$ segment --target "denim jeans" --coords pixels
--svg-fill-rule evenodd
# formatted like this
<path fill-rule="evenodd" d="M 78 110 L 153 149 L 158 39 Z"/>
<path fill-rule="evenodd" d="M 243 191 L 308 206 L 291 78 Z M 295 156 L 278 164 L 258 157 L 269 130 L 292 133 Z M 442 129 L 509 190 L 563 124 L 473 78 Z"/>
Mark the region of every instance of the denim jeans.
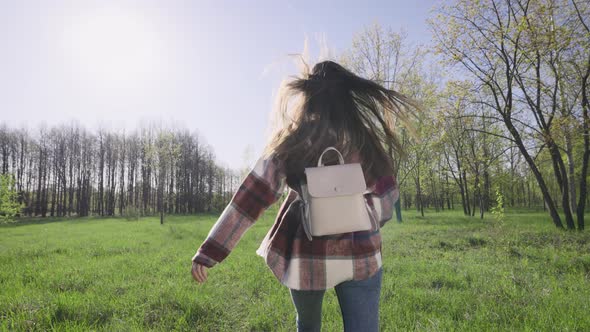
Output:
<path fill-rule="evenodd" d="M 382 275 L 382 267 L 376 274 L 366 280 L 354 281 L 346 281 L 339 284 L 334 287 L 341 310 L 345 332 L 361 331 L 366 332 L 378 331 L 379 327 L 379 305 Z M 325 290 L 297 290 L 291 289 L 291 296 L 297 312 L 296 325 L 299 332 L 305 331 L 316 332 L 321 330 L 322 304 Z"/>

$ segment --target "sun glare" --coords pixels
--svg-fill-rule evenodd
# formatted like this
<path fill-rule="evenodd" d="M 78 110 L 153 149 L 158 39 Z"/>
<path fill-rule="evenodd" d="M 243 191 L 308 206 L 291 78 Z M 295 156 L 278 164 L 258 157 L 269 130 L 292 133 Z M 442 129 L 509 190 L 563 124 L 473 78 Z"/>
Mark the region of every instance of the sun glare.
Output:
<path fill-rule="evenodd" d="M 113 87 L 118 87 L 139 84 L 147 80 L 153 80 L 162 65 L 160 41 L 153 25 L 143 17 L 139 15 L 112 9 L 74 17 L 64 30 L 64 47 L 66 58 L 75 71 L 81 73 L 84 78 L 89 80 L 96 84 L 106 84 Z"/>

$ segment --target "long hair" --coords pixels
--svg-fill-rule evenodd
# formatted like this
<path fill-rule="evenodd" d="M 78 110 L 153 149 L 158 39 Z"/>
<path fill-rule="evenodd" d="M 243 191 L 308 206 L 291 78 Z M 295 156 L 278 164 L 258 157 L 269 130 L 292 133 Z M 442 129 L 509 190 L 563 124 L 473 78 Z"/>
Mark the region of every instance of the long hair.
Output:
<path fill-rule="evenodd" d="M 335 146 L 342 152 L 346 160 L 351 158 L 352 154 L 358 155 L 368 183 L 382 175 L 395 174 L 393 156 L 401 157 L 405 154 L 394 132 L 395 120 L 400 120 L 407 124 L 411 109 L 420 109 L 417 103 L 395 91 L 387 89 L 375 82 L 358 76 L 337 63 L 332 61 L 324 61 L 316 64 L 310 72 L 306 66 L 302 75 L 282 84 L 278 97 L 275 112 L 280 123 L 266 146 L 265 154 L 274 153 L 285 169 L 287 175 L 301 175 L 305 167 L 315 166 L 322 151 L 329 146 Z M 336 158 L 328 159 L 326 153 L 325 160 L 330 161 Z"/>

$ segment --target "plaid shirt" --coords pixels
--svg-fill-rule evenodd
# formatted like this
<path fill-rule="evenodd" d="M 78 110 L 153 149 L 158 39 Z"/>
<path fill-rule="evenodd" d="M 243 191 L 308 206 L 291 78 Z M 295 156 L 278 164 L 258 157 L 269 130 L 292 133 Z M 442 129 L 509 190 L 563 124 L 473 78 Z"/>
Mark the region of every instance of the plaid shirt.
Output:
<path fill-rule="evenodd" d="M 309 242 L 300 219 L 299 208 L 295 208 L 297 192 L 291 188 L 280 208 L 274 223 L 256 252 L 265 259 L 266 263 L 280 282 L 289 288 L 301 290 L 318 290 L 331 288 L 345 280 L 361 280 L 371 277 L 382 265 L 380 228 L 392 217 L 393 207 L 399 196 L 398 186 L 394 176 L 383 176 L 370 185 L 365 193 L 367 207 L 374 226 L 371 230 L 315 237 Z M 227 257 L 248 228 L 252 226 L 262 213 L 282 196 L 286 186 L 286 176 L 273 155 L 267 158 L 260 157 L 210 231 L 206 239 L 193 257 L 193 261 L 211 268 Z"/>

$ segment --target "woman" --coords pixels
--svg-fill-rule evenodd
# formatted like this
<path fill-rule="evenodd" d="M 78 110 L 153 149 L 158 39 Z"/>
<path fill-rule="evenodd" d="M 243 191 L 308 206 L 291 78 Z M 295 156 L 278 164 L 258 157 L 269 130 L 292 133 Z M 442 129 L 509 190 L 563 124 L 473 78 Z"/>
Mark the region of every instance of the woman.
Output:
<path fill-rule="evenodd" d="M 193 258 L 192 276 L 200 284 L 207 280 L 207 270 L 226 258 L 245 232 L 267 208 L 281 197 L 285 188 L 290 187 L 287 196 L 280 208 L 274 224 L 257 250 L 279 281 L 290 289 L 292 300 L 297 312 L 297 331 L 319 331 L 321 324 L 321 307 L 325 290 L 335 288 L 341 309 L 345 331 L 377 331 L 379 324 L 379 300 L 382 270 L 380 228 L 392 217 L 393 207 L 399 195 L 391 156 L 403 154 L 393 132 L 395 119 L 406 120 L 406 113 L 414 103 L 398 93 L 354 74 L 335 62 L 325 61 L 315 65 L 310 73 L 306 68 L 301 78 L 296 78 L 282 86 L 277 109 L 282 123 L 261 156 L 215 224 Z M 346 163 L 361 162 L 367 186 L 365 196 L 368 210 L 373 222 L 372 230 L 316 237 L 309 241 L 302 225 L 298 207 L 300 184 L 304 179 L 304 167 L 316 166 L 320 153 L 328 146 L 335 146 L 343 155 Z"/>

